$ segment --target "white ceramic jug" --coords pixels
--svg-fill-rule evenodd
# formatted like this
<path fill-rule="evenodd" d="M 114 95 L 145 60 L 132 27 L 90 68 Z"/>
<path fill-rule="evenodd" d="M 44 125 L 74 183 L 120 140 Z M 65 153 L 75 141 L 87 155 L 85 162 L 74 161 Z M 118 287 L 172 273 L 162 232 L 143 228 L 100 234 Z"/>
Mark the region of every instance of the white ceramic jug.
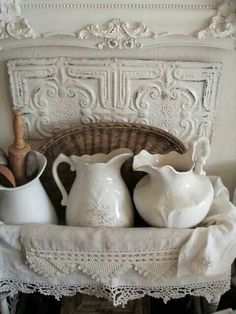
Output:
<path fill-rule="evenodd" d="M 47 161 L 45 157 L 40 152 L 36 152 L 39 164 L 39 170 L 37 175 L 34 179 L 27 183 L 18 187 L 14 188 L 7 188 L 0 185 L 0 220 L 8 224 L 17 224 L 34 223 L 57 224 L 57 217 L 54 208 L 45 191 L 39 179 L 43 172 L 46 166 Z"/>
<path fill-rule="evenodd" d="M 167 154 L 157 154 L 153 155 L 144 150 L 134 157 L 133 166 L 134 170 L 147 172 L 149 174 L 139 181 L 134 190 L 134 201 L 136 208 L 143 219 L 151 225 L 158 227 L 187 228 L 195 226 L 206 216 L 210 208 L 214 194 L 213 188 L 209 178 L 204 175 L 203 166 L 209 153 L 209 141 L 205 138 L 201 138 L 190 145 L 189 150 L 184 154 L 180 154 L 176 152 L 172 152 Z"/>
<path fill-rule="evenodd" d="M 61 153 L 56 159 L 53 164 L 53 176 L 62 194 L 62 200 L 61 204 L 67 206 L 66 211 L 66 221 L 67 225 L 97 227 L 129 227 L 133 225 L 133 207 L 131 197 L 127 188 L 120 174 L 120 166 L 128 159 L 134 155 L 129 149 L 122 148 L 114 150 L 108 154 L 98 153 L 100 154 L 77 156 L 73 155 L 68 157 Z M 58 165 L 63 162 L 70 164 L 72 171 L 76 171 L 76 177 L 69 194 L 67 193 L 58 176 L 57 169 Z"/>

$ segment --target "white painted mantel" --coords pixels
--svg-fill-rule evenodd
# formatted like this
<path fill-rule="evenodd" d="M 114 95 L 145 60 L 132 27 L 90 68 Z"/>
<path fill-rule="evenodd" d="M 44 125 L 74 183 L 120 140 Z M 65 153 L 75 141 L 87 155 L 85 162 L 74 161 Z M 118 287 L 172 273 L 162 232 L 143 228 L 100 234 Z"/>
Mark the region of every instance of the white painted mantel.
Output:
<path fill-rule="evenodd" d="M 130 1 L 122 0 L 97 1 L 93 0 L 82 1 L 78 0 L 67 0 L 62 1 L 54 0 L 0 0 L 1 15 L 0 38 L 5 40 L 1 48 L 24 46 L 30 45 L 29 39 L 37 39 L 37 45 L 53 45 L 57 44 L 70 45 L 101 49 L 107 48 L 116 49 L 130 49 L 147 47 L 159 45 L 188 44 L 219 47 L 225 46 L 232 47 L 233 43 L 227 39 L 236 39 L 235 0 L 200 0 L 196 1 L 190 0 L 169 1 L 163 0 L 134 0 Z M 21 43 L 12 41 L 11 39 L 20 39 Z M 215 41 L 216 38 L 225 39 L 224 41 Z"/>
<path fill-rule="evenodd" d="M 12 141 L 11 118 L 12 106 L 21 107 L 25 115 L 26 134 L 36 148 L 39 142 L 52 135 L 56 130 L 75 124 L 80 121 L 119 120 L 146 123 L 167 129 L 187 143 L 196 135 L 204 134 L 211 140 L 212 148 L 207 167 L 210 173 L 222 176 L 224 182 L 232 192 L 236 184 L 236 106 L 235 102 L 236 96 L 236 0 L 100 0 L 0 0 L 0 146 L 6 147 Z"/>

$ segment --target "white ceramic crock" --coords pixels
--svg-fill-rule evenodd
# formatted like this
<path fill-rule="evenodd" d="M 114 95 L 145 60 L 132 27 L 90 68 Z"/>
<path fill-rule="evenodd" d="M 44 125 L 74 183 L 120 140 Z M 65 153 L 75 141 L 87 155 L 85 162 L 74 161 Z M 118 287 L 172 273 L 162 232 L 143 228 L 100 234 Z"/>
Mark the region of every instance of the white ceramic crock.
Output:
<path fill-rule="evenodd" d="M 14 188 L 6 188 L 0 185 L 0 220 L 8 224 L 19 224 L 34 223 L 57 224 L 57 217 L 54 208 L 51 203 L 39 179 L 43 172 L 46 166 L 47 161 L 45 157 L 40 152 L 36 152 L 39 164 L 39 170 L 38 174 L 34 179 L 27 183 L 21 186 Z"/>

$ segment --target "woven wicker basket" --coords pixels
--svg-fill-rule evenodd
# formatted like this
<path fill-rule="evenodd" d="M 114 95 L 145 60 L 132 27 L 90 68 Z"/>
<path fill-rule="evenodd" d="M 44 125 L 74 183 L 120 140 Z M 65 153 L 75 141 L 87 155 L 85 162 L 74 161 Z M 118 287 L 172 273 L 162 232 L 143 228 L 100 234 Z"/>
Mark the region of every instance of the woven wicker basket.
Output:
<path fill-rule="evenodd" d="M 50 139 L 38 150 L 44 154 L 48 161 L 47 166 L 41 178 L 43 184 L 58 213 L 60 223 L 64 224 L 64 217 L 65 209 L 60 205 L 61 199 L 61 194 L 53 179 L 51 170 L 53 162 L 61 152 L 69 156 L 73 154 L 78 155 L 101 153 L 107 153 L 117 148 L 125 147 L 130 149 L 135 154 L 139 153 L 142 149 L 146 149 L 151 153 L 166 153 L 174 150 L 180 153 L 186 152 L 184 144 L 174 136 L 163 130 L 153 127 L 137 124 L 115 122 L 113 123 L 104 123 L 82 124 L 72 128 L 65 130 Z M 132 195 L 133 189 L 137 182 L 143 177 L 144 173 L 136 172 L 132 171 L 132 158 L 123 165 L 121 171 L 122 175 Z M 70 191 L 75 176 L 74 172 L 71 172 L 67 164 L 61 164 L 58 171 L 62 181 L 67 191 Z M 140 220 L 138 217 L 137 224 L 140 225 Z"/>

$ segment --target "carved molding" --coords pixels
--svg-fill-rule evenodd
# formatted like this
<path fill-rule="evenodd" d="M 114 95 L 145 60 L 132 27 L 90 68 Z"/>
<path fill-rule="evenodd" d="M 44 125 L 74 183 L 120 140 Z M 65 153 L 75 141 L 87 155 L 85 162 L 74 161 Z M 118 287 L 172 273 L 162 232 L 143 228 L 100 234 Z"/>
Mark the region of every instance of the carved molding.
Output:
<path fill-rule="evenodd" d="M 162 128 L 170 132 L 186 142 L 190 141 L 196 134 L 204 135 L 211 139 L 216 111 L 216 98 L 221 65 L 219 64 L 190 62 L 168 62 L 151 60 L 95 59 L 50 58 L 46 59 L 27 59 L 8 61 L 8 69 L 10 77 L 13 106 L 21 108 L 25 117 L 26 127 L 26 135 L 28 139 L 47 138 L 59 130 L 81 123 L 105 121 L 122 121 L 148 124 Z"/>
<path fill-rule="evenodd" d="M 132 3 L 76 3 L 55 3 L 41 2 L 36 3 L 29 3 L 21 4 L 22 8 L 33 8 L 35 9 L 42 8 L 77 9 L 155 9 L 174 10 L 172 9 L 179 10 L 209 10 L 216 9 L 216 5 L 202 4 L 178 4 L 168 3 L 164 4 L 146 3 L 138 3 L 140 4 Z"/>
<path fill-rule="evenodd" d="M 91 24 L 79 31 L 77 35 L 79 39 L 98 38 L 102 40 L 96 45 L 100 49 L 106 48 L 117 49 L 125 49 L 142 48 L 143 46 L 139 40 L 143 38 L 156 38 L 157 34 L 153 32 L 143 23 L 139 23 L 134 25 L 130 25 L 129 23 L 125 22 L 120 19 L 116 18 L 102 25 L 96 24 Z"/>
<path fill-rule="evenodd" d="M 216 13 L 212 18 L 206 28 L 199 31 L 193 35 L 188 35 L 199 39 L 214 38 L 223 38 L 236 39 L 236 4 L 234 0 L 222 0 L 218 5 L 186 4 L 161 4 L 145 3 L 141 4 L 129 3 L 57 3 L 46 3 L 38 2 L 20 4 L 15 0 L 2 0 L 0 3 L 0 39 L 5 39 L 9 38 L 16 39 L 25 39 L 29 38 L 34 39 L 39 37 L 44 38 L 51 36 L 62 35 L 70 37 L 76 37 L 81 40 L 90 39 L 96 40 L 101 39 L 97 44 L 97 48 L 123 49 L 142 48 L 143 44 L 141 41 L 144 39 L 155 39 L 165 35 L 176 35 L 171 28 L 164 33 L 159 34 L 148 28 L 144 23 L 140 22 L 131 25 L 126 21 L 116 18 L 101 25 L 97 24 L 91 24 L 83 28 L 79 31 L 73 32 L 59 32 L 55 31 L 52 33 L 40 33 L 34 30 L 27 20 L 22 16 L 21 9 L 84 9 L 137 9 L 192 10 L 210 10 L 215 9 Z"/>
<path fill-rule="evenodd" d="M 17 4 L 16 0 L 4 0 L 0 2 L 0 39 L 12 38 L 15 39 L 35 38 L 39 36 L 39 34 L 34 31 L 31 27 L 26 19 L 21 16 L 21 5 Z"/>
<path fill-rule="evenodd" d="M 202 30 L 197 33 L 197 37 L 200 39 L 204 39 L 209 37 L 222 38 L 236 39 L 236 2 L 233 0 L 225 0 L 220 2 L 217 8 L 216 14 L 212 17 L 210 23 L 208 27 Z"/>

